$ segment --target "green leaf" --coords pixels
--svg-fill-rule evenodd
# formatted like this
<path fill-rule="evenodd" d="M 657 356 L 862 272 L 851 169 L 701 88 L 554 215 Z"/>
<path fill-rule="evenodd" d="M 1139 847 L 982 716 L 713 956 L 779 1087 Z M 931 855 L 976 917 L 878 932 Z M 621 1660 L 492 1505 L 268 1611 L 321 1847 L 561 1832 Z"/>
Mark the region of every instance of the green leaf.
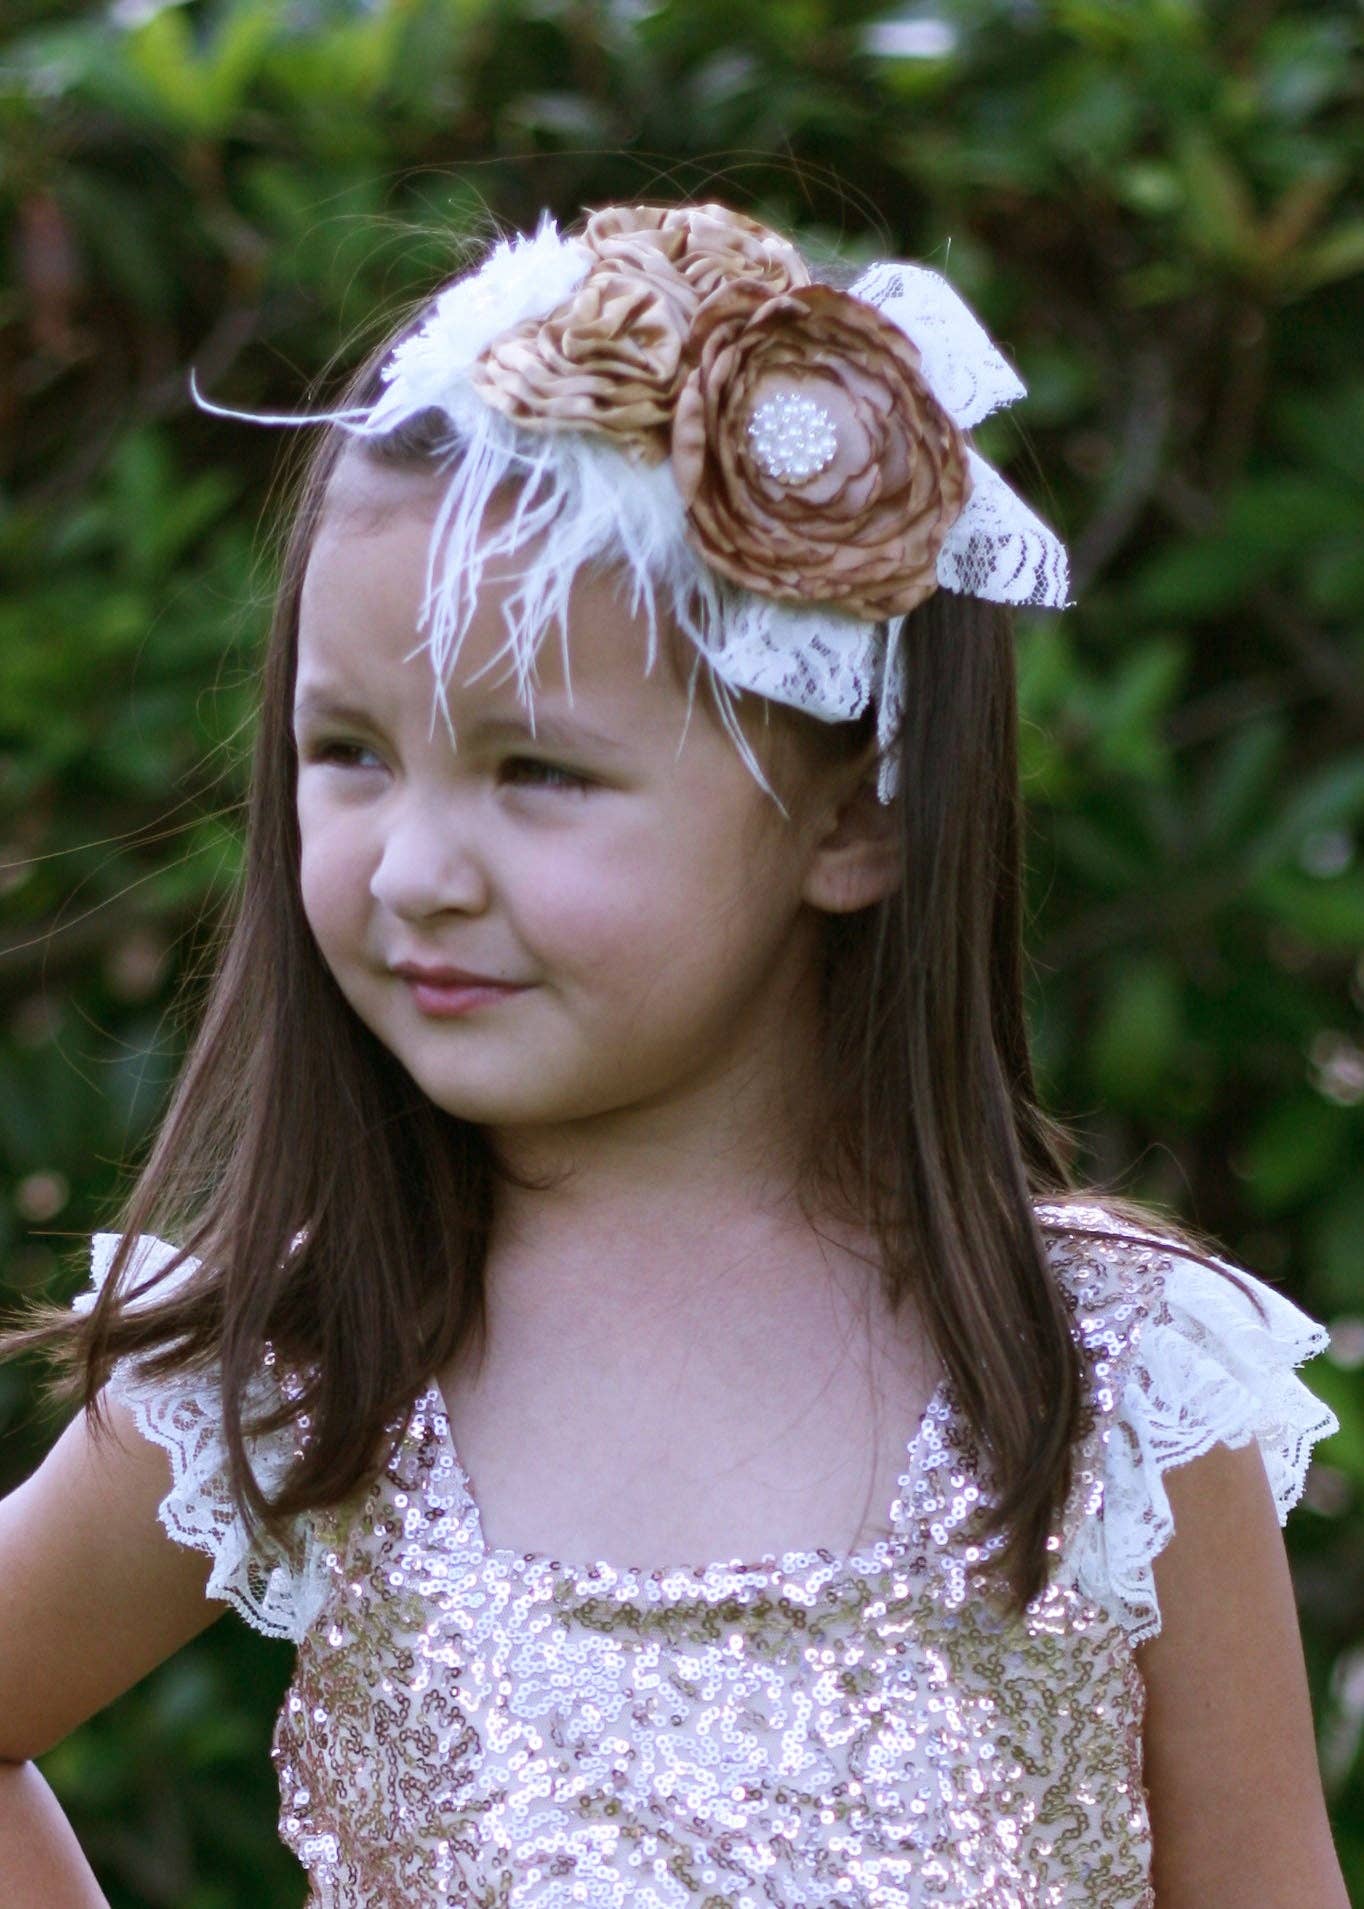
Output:
<path fill-rule="evenodd" d="M 1267 825 L 1248 848 L 1248 868 L 1253 875 L 1267 874 L 1296 859 L 1309 835 L 1322 831 L 1347 827 L 1364 819 L 1364 754 L 1353 754 L 1335 760 L 1288 792 Z"/>
<path fill-rule="evenodd" d="M 1029 720 L 1044 721 L 1064 698 L 1074 673 L 1073 647 L 1059 617 L 1037 616 L 1018 635 L 1016 657 L 1019 708 Z"/>
<path fill-rule="evenodd" d="M 1231 1162 L 1244 1187 L 1247 1203 L 1264 1214 L 1283 1212 L 1328 1183 L 1341 1168 L 1351 1125 L 1345 1112 L 1304 1090 L 1272 1106 Z"/>
<path fill-rule="evenodd" d="M 1231 848 L 1236 838 L 1272 806 L 1272 792 L 1286 752 L 1287 736 L 1284 722 L 1277 716 L 1256 719 L 1223 740 L 1213 753 L 1205 771 L 1194 819 L 1194 837 L 1200 852 Z"/>
<path fill-rule="evenodd" d="M 1309 606 L 1314 613 L 1326 617 L 1355 616 L 1364 611 L 1364 543 L 1357 535 L 1322 541 L 1308 552 L 1305 579 Z"/>
<path fill-rule="evenodd" d="M 1194 246 L 1215 261 L 1241 267 L 1255 258 L 1257 229 L 1254 200 L 1245 176 L 1227 152 L 1221 149 L 1203 128 L 1188 128 L 1176 142 L 1175 159 L 1184 193 L 1183 223 Z"/>
<path fill-rule="evenodd" d="M 1316 288 L 1353 277 L 1364 269 L 1364 218 L 1341 222 L 1315 241 L 1299 247 L 1286 261 L 1279 276 L 1282 288 L 1299 297 Z"/>
<path fill-rule="evenodd" d="M 1364 382 L 1354 376 L 1334 381 L 1325 391 L 1286 385 L 1273 400 L 1271 410 L 1275 432 L 1300 459 L 1338 477 L 1354 489 L 1364 488 Z"/>
<path fill-rule="evenodd" d="M 1162 776 L 1168 769 L 1168 749 L 1158 726 L 1169 709 L 1188 665 L 1188 645 L 1183 639 L 1161 635 L 1144 640 L 1105 681 L 1094 706 L 1096 720 L 1095 747 L 1098 760 L 1117 771 L 1143 777 Z"/>
<path fill-rule="evenodd" d="M 1088 1071 L 1096 1090 L 1115 1106 L 1142 1107 L 1161 1100 L 1175 1061 L 1184 1026 L 1182 976 L 1173 962 L 1163 955 L 1150 955 L 1119 964 L 1109 979 L 1103 1004 L 1088 1044 Z"/>
<path fill-rule="evenodd" d="M 1059 854 L 1073 873 L 1081 875 L 1103 893 L 1116 894 L 1147 882 L 1152 869 L 1146 846 L 1135 841 L 1114 814 L 1092 815 L 1069 813 L 1056 818 L 1055 837 Z"/>
<path fill-rule="evenodd" d="M 242 108 L 247 89 L 261 67 L 263 56 L 280 31 L 280 12 L 266 0 L 238 0 L 220 11 L 210 30 L 196 41 L 195 24 L 186 7 L 162 7 L 123 35 L 120 51 L 123 68 L 166 124 L 201 138 L 229 134 Z"/>
<path fill-rule="evenodd" d="M 1349 956 L 1364 946 L 1364 872 L 1356 871 L 1324 879 L 1291 870 L 1280 870 L 1261 877 L 1248 892 L 1263 908 L 1316 948 Z"/>
<path fill-rule="evenodd" d="M 1309 561 L 1325 537 L 1357 541 L 1362 503 L 1356 491 L 1324 476 L 1282 470 L 1269 477 L 1247 479 L 1229 496 L 1220 529 L 1204 537 L 1169 544 L 1138 573 L 1132 589 L 1132 603 L 1144 616 L 1165 619 L 1200 618 L 1219 614 L 1248 600 L 1260 585 Z"/>

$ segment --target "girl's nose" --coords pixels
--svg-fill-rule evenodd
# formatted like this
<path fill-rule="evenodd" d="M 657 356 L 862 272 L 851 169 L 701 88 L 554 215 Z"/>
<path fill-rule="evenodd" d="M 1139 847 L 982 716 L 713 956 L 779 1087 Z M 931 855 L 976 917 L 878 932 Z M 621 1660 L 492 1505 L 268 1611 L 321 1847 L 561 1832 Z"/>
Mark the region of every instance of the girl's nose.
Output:
<path fill-rule="evenodd" d="M 474 850 L 467 816 L 457 816 L 450 802 L 433 801 L 428 803 L 409 802 L 391 816 L 370 884 L 372 896 L 385 910 L 403 918 L 420 919 L 446 912 L 481 913 L 488 906 L 490 889 L 486 871 Z"/>

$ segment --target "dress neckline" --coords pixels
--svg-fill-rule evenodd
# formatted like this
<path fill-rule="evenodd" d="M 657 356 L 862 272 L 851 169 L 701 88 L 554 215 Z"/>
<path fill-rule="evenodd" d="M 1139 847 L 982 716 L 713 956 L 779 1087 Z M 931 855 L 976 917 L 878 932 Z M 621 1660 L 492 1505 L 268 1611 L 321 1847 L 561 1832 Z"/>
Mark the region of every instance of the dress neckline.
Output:
<path fill-rule="evenodd" d="M 479 1559 L 505 1573 L 553 1581 L 572 1580 L 611 1589 L 618 1598 L 635 1592 L 650 1597 L 681 1589 L 721 1591 L 759 1579 L 790 1578 L 816 1572 L 820 1578 L 872 1575 L 885 1569 L 893 1557 L 911 1545 L 906 1508 L 911 1492 L 926 1463 L 930 1441 L 938 1440 L 938 1427 L 952 1418 L 954 1394 L 946 1373 L 938 1381 L 906 1445 L 895 1498 L 884 1520 L 890 1533 L 853 1552 L 837 1552 L 823 1547 L 763 1555 L 754 1561 L 714 1560 L 702 1565 L 682 1564 L 647 1569 L 595 1560 L 589 1563 L 567 1562 L 549 1554 L 488 1545 L 471 1480 L 457 1452 L 442 1387 L 434 1375 L 419 1402 L 463 1497 L 465 1531 Z"/>
<path fill-rule="evenodd" d="M 922 1550 L 926 1518 L 930 1537 L 941 1544 L 944 1525 L 928 1515 L 940 1509 L 925 1474 L 947 1464 L 968 1467 L 968 1498 L 989 1495 L 988 1472 L 982 1475 L 952 1432 L 965 1426 L 960 1399 L 945 1372 L 937 1382 L 906 1446 L 896 1496 L 884 1521 L 891 1534 L 850 1553 L 819 1548 L 764 1554 L 754 1561 L 715 1560 L 699 1565 L 682 1564 L 648 1570 L 596 1560 L 589 1563 L 566 1562 L 549 1554 L 489 1546 L 472 1482 L 458 1454 L 439 1377 L 431 1376 L 416 1406 L 441 1467 L 453 1479 L 460 1501 L 461 1540 L 478 1561 L 502 1574 L 561 1591 L 574 1585 L 593 1594 L 609 1594 L 618 1601 L 708 1597 L 756 1588 L 779 1579 L 811 1596 L 830 1580 L 873 1577 Z M 1034 1211 L 1045 1235 L 1066 1235 L 1072 1227 L 1124 1229 L 1102 1208 L 1074 1202 L 1034 1202 Z M 1046 1238 L 1048 1256 L 1067 1290 L 1070 1284 L 1066 1260 L 1056 1255 L 1057 1238 Z M 931 1494 L 923 1505 L 910 1502 Z"/>

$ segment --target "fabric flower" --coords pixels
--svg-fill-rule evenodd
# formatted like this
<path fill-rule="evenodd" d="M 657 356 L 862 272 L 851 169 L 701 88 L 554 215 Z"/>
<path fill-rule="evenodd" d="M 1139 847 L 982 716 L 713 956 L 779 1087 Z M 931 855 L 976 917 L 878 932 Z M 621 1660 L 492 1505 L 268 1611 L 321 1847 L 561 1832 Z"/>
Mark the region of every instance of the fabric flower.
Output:
<path fill-rule="evenodd" d="M 533 429 L 585 429 L 601 432 L 644 461 L 659 462 L 667 456 L 672 413 L 681 382 L 683 344 L 703 299 L 714 290 L 741 276 L 769 293 L 808 283 L 808 272 L 793 246 L 755 221 L 718 205 L 695 207 L 616 206 L 592 214 L 578 246 L 592 262 L 585 279 L 555 308 L 510 328 L 486 347 L 471 374 L 475 391 L 518 424 Z"/>
<path fill-rule="evenodd" d="M 399 343 L 381 373 L 388 392 L 376 404 L 370 428 L 381 431 L 390 419 L 419 406 L 445 406 L 487 344 L 510 327 L 543 315 L 569 296 L 595 262 L 579 242 L 561 237 L 552 218 L 545 214 L 535 235 L 499 241 L 477 272 L 456 281 L 441 293 L 422 327 Z"/>
<path fill-rule="evenodd" d="M 604 262 L 651 274 L 662 260 L 688 285 L 698 303 L 724 284 L 739 278 L 755 281 L 771 294 L 809 284 L 809 270 L 794 245 L 753 219 L 715 202 L 697 206 L 610 206 L 591 214 L 580 240 Z"/>
<path fill-rule="evenodd" d="M 571 296 L 544 317 L 524 322 L 492 341 L 474 367 L 470 382 L 482 398 L 521 426 L 541 430 L 585 430 L 605 434 L 621 448 L 652 463 L 667 457 L 670 422 L 680 381 L 682 352 L 693 304 L 684 282 L 669 275 L 595 266 Z"/>
<path fill-rule="evenodd" d="M 864 301 L 819 284 L 771 295 L 741 278 L 716 291 L 701 307 L 689 336 L 672 434 L 672 461 L 693 542 L 709 566 L 742 587 L 776 598 L 828 603 L 851 615 L 877 620 L 909 611 L 937 589 L 937 553 L 971 493 L 965 438 L 924 380 L 919 352 L 899 328 Z"/>

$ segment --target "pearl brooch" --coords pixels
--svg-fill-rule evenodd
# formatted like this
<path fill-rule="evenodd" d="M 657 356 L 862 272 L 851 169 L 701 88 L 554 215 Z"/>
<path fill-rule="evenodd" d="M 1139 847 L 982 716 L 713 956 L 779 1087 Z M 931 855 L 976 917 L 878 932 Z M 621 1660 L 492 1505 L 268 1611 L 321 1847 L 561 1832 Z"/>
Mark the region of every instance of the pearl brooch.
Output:
<path fill-rule="evenodd" d="M 802 483 L 825 469 L 833 459 L 839 445 L 833 414 L 820 403 L 791 391 L 773 394 L 754 406 L 747 429 L 755 461 L 768 476 L 790 483 Z"/>

